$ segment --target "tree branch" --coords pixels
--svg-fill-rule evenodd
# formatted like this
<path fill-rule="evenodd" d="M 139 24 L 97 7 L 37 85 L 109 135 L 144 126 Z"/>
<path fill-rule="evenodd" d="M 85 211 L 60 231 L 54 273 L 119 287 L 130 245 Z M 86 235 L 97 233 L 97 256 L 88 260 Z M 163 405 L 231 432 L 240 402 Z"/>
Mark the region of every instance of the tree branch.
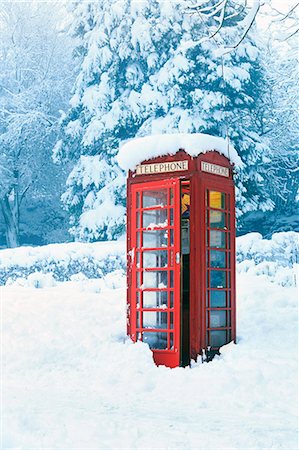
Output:
<path fill-rule="evenodd" d="M 228 51 L 224 53 L 228 53 L 233 50 L 236 49 L 245 38 L 250 30 L 254 22 L 260 8 L 260 0 L 255 0 L 252 9 L 248 15 L 244 20 L 243 22 L 245 25 L 245 30 L 243 34 L 236 44 L 235 45 L 226 47 Z"/>

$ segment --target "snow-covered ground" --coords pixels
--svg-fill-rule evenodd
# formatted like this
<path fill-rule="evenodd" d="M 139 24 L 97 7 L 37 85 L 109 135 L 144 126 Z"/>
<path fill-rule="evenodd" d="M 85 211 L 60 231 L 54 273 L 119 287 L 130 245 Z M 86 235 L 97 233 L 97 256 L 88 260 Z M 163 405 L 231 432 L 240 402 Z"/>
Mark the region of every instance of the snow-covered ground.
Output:
<path fill-rule="evenodd" d="M 222 349 L 222 355 L 210 363 L 194 363 L 191 368 L 170 369 L 153 365 L 151 352 L 145 344 L 132 344 L 125 336 L 125 277 L 120 269 L 97 280 L 78 275 L 70 281 L 52 283 L 41 276 L 38 284 L 38 276 L 1 287 L 2 389 L 2 449 L 59 449 L 63 450 L 88 449 L 137 449 L 206 449 L 298 449 L 296 428 L 297 402 L 297 297 L 295 272 L 282 284 L 278 271 L 243 269 L 238 271 L 238 345 L 230 344 Z M 243 247 L 248 249 L 248 259 L 255 251 L 243 238 Z M 287 268 L 281 263 L 282 271 Z"/>

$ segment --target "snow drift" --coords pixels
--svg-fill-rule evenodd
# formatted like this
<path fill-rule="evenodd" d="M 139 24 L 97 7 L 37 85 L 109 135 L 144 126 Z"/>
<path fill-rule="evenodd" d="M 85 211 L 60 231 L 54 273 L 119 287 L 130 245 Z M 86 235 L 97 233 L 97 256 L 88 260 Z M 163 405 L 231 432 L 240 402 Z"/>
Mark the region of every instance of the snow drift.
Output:
<path fill-rule="evenodd" d="M 78 448 L 143 450 L 148 449 L 205 450 L 224 449 L 297 449 L 297 368 L 296 364 L 298 344 L 296 288 L 289 285 L 282 287 L 277 279 L 279 273 L 259 275 L 253 270 L 237 274 L 237 345 L 231 344 L 222 348 L 221 355 L 208 364 L 193 363 L 191 368 L 170 369 L 154 365 L 151 352 L 145 343 L 133 344 L 126 336 L 125 278 L 120 270 L 111 272 L 99 279 L 88 279 L 80 274 L 71 276 L 73 281 L 58 283 L 36 286 L 38 278 L 29 276 L 27 286 L 12 284 L 0 288 L 2 316 L 2 447 L 8 449 L 64 449 Z M 281 252 L 290 245 L 291 235 L 284 233 L 269 242 L 251 234 L 240 239 L 242 252 L 252 264 L 266 252 L 269 258 L 276 254 L 278 267 L 292 269 L 283 265 L 276 247 L 280 241 Z M 50 252 L 53 258 L 66 260 L 72 248 L 86 255 L 86 247 L 75 243 L 50 249 L 23 249 L 22 259 L 17 250 L 4 250 L 1 262 L 17 259 L 25 266 L 26 252 L 34 252 L 31 262 Z M 102 248 L 102 255 L 95 253 L 103 262 L 111 254 L 114 258 L 119 244 L 103 243 L 99 246 L 88 243 L 89 248 Z"/>

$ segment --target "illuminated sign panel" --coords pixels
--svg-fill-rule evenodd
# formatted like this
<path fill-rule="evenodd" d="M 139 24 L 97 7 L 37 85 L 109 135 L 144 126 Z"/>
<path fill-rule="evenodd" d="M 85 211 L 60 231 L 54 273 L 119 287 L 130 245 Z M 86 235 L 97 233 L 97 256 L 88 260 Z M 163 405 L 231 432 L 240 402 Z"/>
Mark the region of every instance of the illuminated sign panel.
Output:
<path fill-rule="evenodd" d="M 188 170 L 188 160 L 182 160 L 184 161 L 162 162 L 163 163 L 146 164 L 137 166 L 136 170 L 136 174 L 138 175 L 153 174 L 161 173 L 174 172 Z"/>
<path fill-rule="evenodd" d="M 201 169 L 202 171 L 226 177 L 229 177 L 229 169 L 225 167 L 214 164 L 207 162 L 202 161 L 201 164 Z"/>

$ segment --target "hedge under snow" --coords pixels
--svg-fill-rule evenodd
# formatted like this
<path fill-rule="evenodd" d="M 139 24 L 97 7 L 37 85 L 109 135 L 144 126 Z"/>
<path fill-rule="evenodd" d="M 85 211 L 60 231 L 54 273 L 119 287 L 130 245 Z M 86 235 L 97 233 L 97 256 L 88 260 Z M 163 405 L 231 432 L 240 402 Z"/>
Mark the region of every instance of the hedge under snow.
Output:
<path fill-rule="evenodd" d="M 107 274 L 116 270 L 125 270 L 126 261 L 125 252 L 125 242 L 117 241 L 109 241 L 107 242 L 52 244 L 44 246 L 34 247 L 22 247 L 14 249 L 6 249 L 0 251 L 0 285 L 13 282 L 18 279 L 30 276 L 34 285 L 42 284 L 45 286 L 52 282 L 49 277 L 43 277 L 42 283 L 37 274 L 51 274 L 53 279 L 59 281 L 66 281 L 70 280 L 72 276 L 77 275 L 84 276 L 88 278 L 102 278 Z"/>
<path fill-rule="evenodd" d="M 118 271 L 125 273 L 126 264 L 125 241 L 107 241 L 109 242 L 53 244 L 39 247 L 22 247 L 15 249 L 0 250 L 0 285 L 11 283 L 18 279 L 25 279 L 29 277 L 33 284 L 37 287 L 42 284 L 48 285 L 55 281 L 67 281 L 76 276 L 84 276 L 91 279 L 102 278 L 110 272 Z M 271 240 L 263 239 L 259 233 L 251 233 L 237 238 L 237 272 L 242 273 L 247 272 L 251 274 L 265 275 L 278 284 L 293 286 L 296 282 L 293 268 L 298 261 L 298 239 L 299 233 L 291 232 L 281 232 L 273 235 Z M 41 280 L 40 274 L 46 275 Z"/>

